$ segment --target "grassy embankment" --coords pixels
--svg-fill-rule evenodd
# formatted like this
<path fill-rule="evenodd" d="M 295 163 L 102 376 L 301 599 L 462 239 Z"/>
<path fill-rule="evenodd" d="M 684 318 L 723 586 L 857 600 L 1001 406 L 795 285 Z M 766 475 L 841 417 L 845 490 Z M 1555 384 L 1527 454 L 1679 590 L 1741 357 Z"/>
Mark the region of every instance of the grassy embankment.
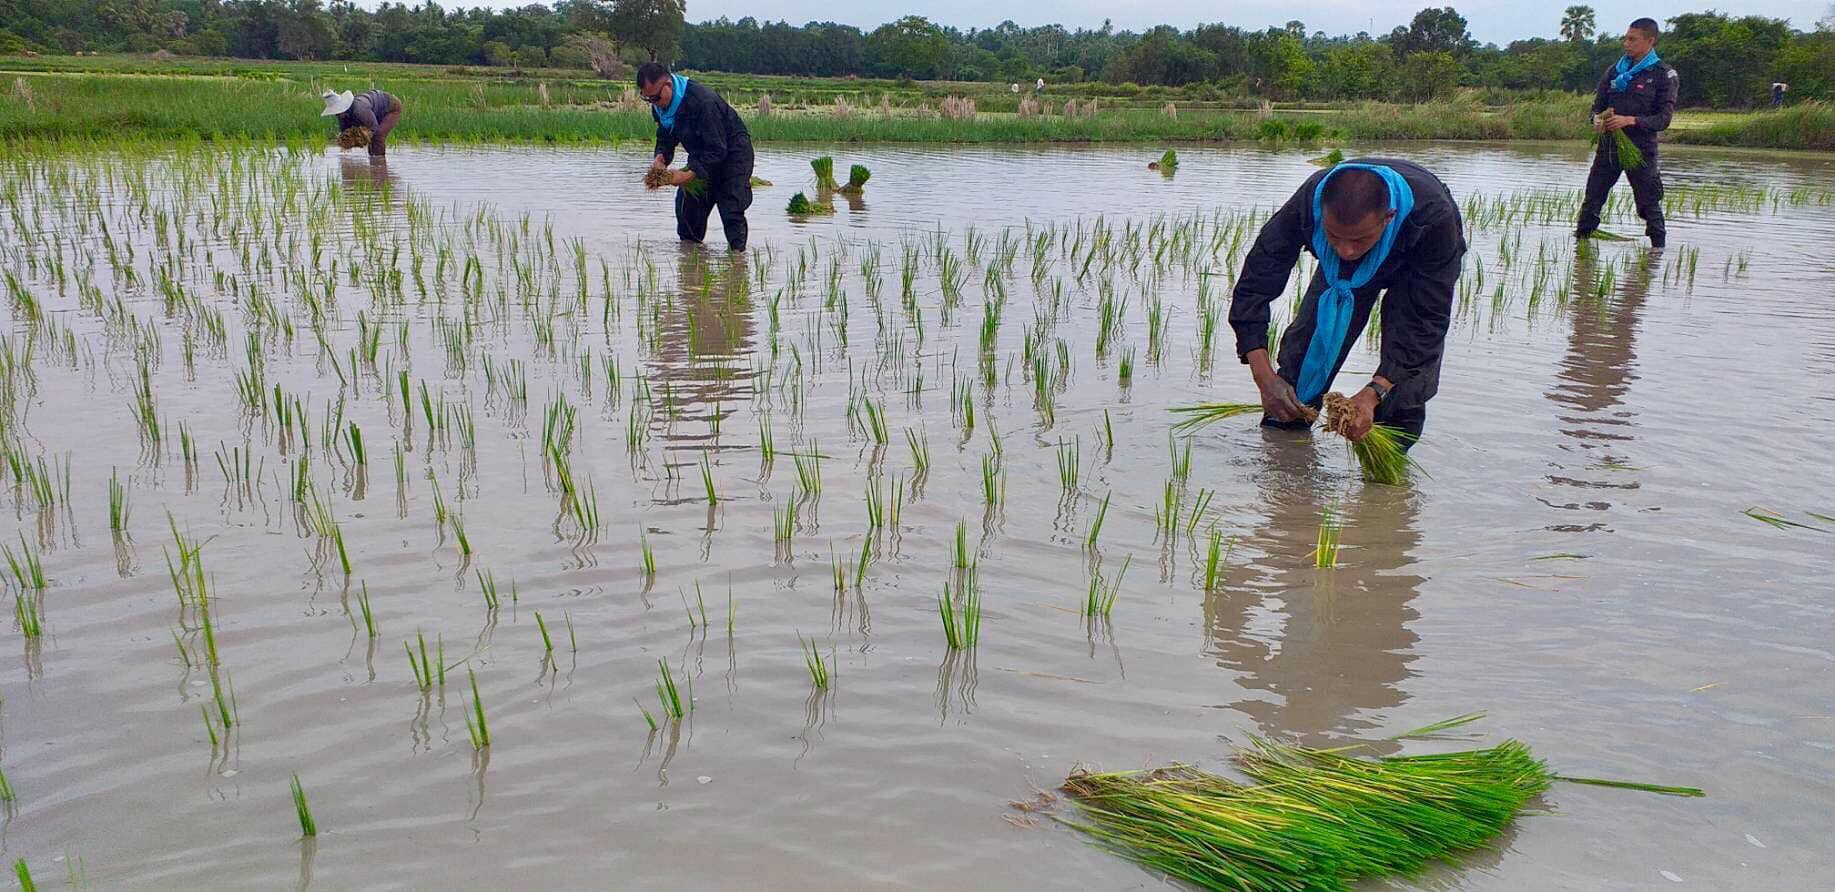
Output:
<path fill-rule="evenodd" d="M 625 97 L 626 84 L 579 78 L 578 72 L 553 71 L 515 78 L 494 70 L 363 63 L 265 63 L 242 60 L 153 61 L 127 57 L 0 58 L 0 138 L 33 140 L 206 139 L 315 140 L 330 136 L 330 125 L 317 117 L 320 90 L 381 87 L 401 96 L 410 109 L 394 139 L 398 142 L 597 143 L 649 139 L 654 131 L 648 112 Z M 1500 106 L 1481 105 L 1476 99 L 1418 105 L 1375 103 L 1279 107 L 1270 119 L 1199 90 L 1083 84 L 1049 88 L 1043 114 L 1023 118 L 1014 112 L 1020 99 L 998 85 L 708 75 L 705 79 L 740 106 L 759 142 L 1149 142 L 1244 140 L 1534 140 L 1586 138 L 1584 97 L 1547 94 Z M 1685 112 L 1670 135 L 1677 142 L 1835 150 L 1835 107 L 1811 104 L 1776 113 L 1716 114 L 1707 126 L 1690 126 Z M 946 95 L 974 96 L 980 113 L 972 120 L 943 118 L 936 107 Z M 1099 103 L 1095 115 L 1066 117 L 1062 105 L 1068 98 Z M 773 113 L 757 114 L 757 97 L 771 94 Z M 1177 105 L 1176 118 L 1161 111 L 1167 101 Z M 839 112 L 837 95 L 851 107 Z"/>

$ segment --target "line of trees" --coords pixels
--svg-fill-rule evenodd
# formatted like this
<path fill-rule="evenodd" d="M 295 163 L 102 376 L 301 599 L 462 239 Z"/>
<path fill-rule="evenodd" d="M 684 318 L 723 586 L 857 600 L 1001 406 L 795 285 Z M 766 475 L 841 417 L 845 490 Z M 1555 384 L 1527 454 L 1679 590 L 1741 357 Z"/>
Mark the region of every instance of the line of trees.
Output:
<path fill-rule="evenodd" d="M 1619 53 L 1619 23 L 1601 23 L 1588 6 L 1570 6 L 1550 24 L 1551 36 L 1525 38 L 1502 46 L 1477 44 L 1454 7 L 1427 8 L 1386 34 L 1329 35 L 1297 21 L 1261 31 L 1214 23 L 1187 30 L 1163 26 L 1140 32 L 1044 26 L 1024 29 L 1007 20 L 994 28 L 961 30 L 910 15 L 868 31 L 827 21 L 797 26 L 747 18 L 688 24 L 684 0 L 569 0 L 500 11 L 384 2 L 373 12 L 336 0 L 0 0 L 0 52 L 152 51 L 252 58 L 372 60 L 457 65 L 595 67 L 610 77 L 626 62 L 656 58 L 699 70 L 814 76 L 866 76 L 989 81 L 1099 82 L 1193 87 L 1197 92 L 1278 99 L 1431 99 L 1465 88 L 1590 90 Z M 1669 18 L 1660 52 L 1682 72 L 1682 102 L 1693 105 L 1744 106 L 1765 102 L 1772 81 L 1790 82 L 1792 99 L 1829 97 L 1835 90 L 1835 5 L 1812 30 L 1797 30 L 1787 20 L 1706 12 Z"/>

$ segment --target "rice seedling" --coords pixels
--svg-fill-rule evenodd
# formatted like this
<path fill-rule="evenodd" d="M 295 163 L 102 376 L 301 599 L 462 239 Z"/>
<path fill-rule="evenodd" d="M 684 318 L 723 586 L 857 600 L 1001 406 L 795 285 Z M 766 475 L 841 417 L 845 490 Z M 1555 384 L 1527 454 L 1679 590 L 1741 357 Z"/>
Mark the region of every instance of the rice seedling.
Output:
<path fill-rule="evenodd" d="M 865 427 L 874 444 L 882 446 L 888 442 L 888 433 L 883 408 L 867 398 L 863 396 L 861 402 L 866 422 Z"/>
<path fill-rule="evenodd" d="M 793 455 L 801 498 L 819 498 L 822 489 L 819 446 L 812 442 L 807 452 L 798 452 Z"/>
<path fill-rule="evenodd" d="M 1214 528 L 1210 531 L 1204 566 L 1204 591 L 1209 592 L 1217 592 L 1221 571 L 1226 567 L 1229 555 L 1236 541 L 1235 537 L 1230 537 L 1226 545 L 1220 531 Z"/>
<path fill-rule="evenodd" d="M 359 604 L 364 624 L 368 638 L 374 639 L 379 637 L 379 632 L 377 628 L 371 605 L 366 583 L 363 583 L 359 600 Z"/>
<path fill-rule="evenodd" d="M 449 520 L 455 536 L 458 553 L 463 558 L 469 558 L 473 553 L 464 524 L 463 515 L 453 514 Z"/>
<path fill-rule="evenodd" d="M 905 434 L 912 457 L 914 471 L 914 475 L 921 477 L 927 474 L 930 464 L 930 454 L 927 437 L 912 429 L 906 429 Z"/>
<path fill-rule="evenodd" d="M 834 214 L 836 210 L 832 204 L 823 203 L 812 201 L 802 192 L 796 192 L 787 203 L 786 212 L 792 216 L 814 216 Z"/>
<path fill-rule="evenodd" d="M 1327 569 L 1336 567 L 1342 531 L 1345 523 L 1336 506 L 1327 504 L 1322 510 L 1320 523 L 1316 537 L 1316 546 L 1311 555 L 1315 567 Z"/>
<path fill-rule="evenodd" d="M 791 545 L 797 520 L 797 501 L 791 500 L 773 508 L 774 541 L 780 554 L 787 554 Z"/>
<path fill-rule="evenodd" d="M 804 640 L 798 632 L 799 645 L 804 649 L 806 664 L 814 685 L 818 690 L 826 690 L 830 684 L 830 672 L 827 664 L 822 657 L 814 640 Z"/>
<path fill-rule="evenodd" d="M 24 858 L 18 858 L 14 866 L 15 875 L 19 884 L 20 892 L 37 892 L 35 884 L 29 870 L 27 863 Z"/>
<path fill-rule="evenodd" d="M 983 455 L 981 463 L 981 480 L 985 506 L 989 511 L 997 510 L 1004 500 L 1006 485 L 1005 472 L 995 455 Z"/>
<path fill-rule="evenodd" d="M 443 638 L 439 644 L 436 658 L 430 658 L 426 646 L 423 632 L 417 629 L 418 657 L 414 645 L 404 641 L 404 645 L 418 689 L 424 693 L 430 691 L 436 683 L 443 687 L 444 679 Z"/>
<path fill-rule="evenodd" d="M 0 770 L 0 802 L 13 802 L 17 800 L 16 792 L 3 770 Z"/>
<path fill-rule="evenodd" d="M 117 471 L 111 467 L 111 475 L 109 485 L 109 520 L 111 533 L 120 534 L 125 532 L 129 513 L 129 503 L 127 489 L 120 483 Z"/>
<path fill-rule="evenodd" d="M 957 593 L 952 593 L 950 582 L 946 581 L 938 600 L 940 617 L 945 633 L 947 646 L 951 650 L 961 650 L 975 647 L 978 643 L 982 612 L 982 603 L 979 587 L 972 577 L 964 577 Z M 955 604 L 955 594 L 962 596 L 963 603 L 959 610 Z"/>
<path fill-rule="evenodd" d="M 714 483 L 708 456 L 704 453 L 701 458 L 700 469 L 705 494 L 710 508 L 716 505 L 719 501 Z"/>
<path fill-rule="evenodd" d="M 492 745 L 483 704 L 477 688 L 475 671 L 468 667 L 471 691 L 471 700 L 470 707 L 465 713 L 468 735 L 475 750 L 483 750 Z"/>
<path fill-rule="evenodd" d="M 1086 550 L 1095 550 L 1112 496 L 1112 490 L 1105 497 L 1089 527 L 1086 535 L 1084 544 Z"/>
<path fill-rule="evenodd" d="M 498 610 L 500 604 L 499 589 L 492 572 L 479 570 L 474 572 L 488 611 Z"/>
<path fill-rule="evenodd" d="M 634 704 L 638 706 L 646 722 L 650 732 L 654 732 L 658 730 L 658 725 L 654 716 L 650 711 L 634 698 Z"/>
<path fill-rule="evenodd" d="M 1112 579 L 1107 579 L 1098 567 L 1092 571 L 1086 592 L 1086 597 L 1082 607 L 1082 615 L 1086 618 L 1109 617 L 1118 598 L 1120 586 L 1131 561 L 1131 555 L 1125 557 L 1121 566 Z"/>
<path fill-rule="evenodd" d="M 1132 382 L 1135 364 L 1135 351 L 1132 347 L 1123 352 L 1118 364 L 1118 385 L 1124 388 L 1130 387 Z"/>
<path fill-rule="evenodd" d="M 1062 491 L 1065 497 L 1074 495 L 1077 491 L 1079 483 L 1081 462 L 1080 447 L 1080 437 L 1069 443 L 1060 438 L 1057 448 L 1057 463 Z"/>
<path fill-rule="evenodd" d="M 1619 166 L 1625 170 L 1640 170 L 1646 162 L 1642 152 L 1622 128 L 1603 134 L 1595 133 L 1591 141 L 1596 145 L 1603 140 L 1608 140 L 1611 146 L 1611 150 Z M 1615 114 L 1614 108 L 1607 108 L 1597 116 L 1596 121 L 1606 120 Z"/>
<path fill-rule="evenodd" d="M 1310 159 L 1309 163 L 1322 167 L 1330 168 L 1341 163 L 1345 160 L 1345 155 L 1341 149 L 1334 148 L 1327 154 L 1318 158 Z"/>
<path fill-rule="evenodd" d="M 1097 429 L 1098 438 L 1104 449 L 1105 461 L 1112 460 L 1115 441 L 1112 420 L 1109 410 L 1104 408 L 1103 425 Z"/>
<path fill-rule="evenodd" d="M 43 623 L 42 610 L 36 597 L 24 593 L 15 595 L 15 617 L 22 634 L 28 640 L 39 639 L 43 634 Z"/>
<path fill-rule="evenodd" d="M 1778 529 L 1803 529 L 1822 532 L 1830 531 L 1814 525 L 1791 520 L 1770 509 L 1755 506 L 1745 509 L 1742 514 Z M 1829 518 L 1812 513 L 1808 515 L 1826 521 L 1835 522 Z"/>
<path fill-rule="evenodd" d="M 1192 445 L 1189 437 L 1184 440 L 1184 449 L 1180 451 L 1177 440 L 1169 435 L 1169 448 L 1172 479 L 1182 482 L 1189 478 L 1191 469 L 1192 457 Z"/>
<path fill-rule="evenodd" d="M 692 710 L 692 694 L 685 704 L 671 672 L 665 661 L 659 660 L 660 677 L 656 685 L 656 689 L 663 714 L 672 721 L 679 722 Z"/>
<path fill-rule="evenodd" d="M 317 836 L 318 832 L 315 820 L 310 809 L 308 800 L 296 772 L 291 779 L 291 795 L 303 837 L 311 838 Z"/>
<path fill-rule="evenodd" d="M 1193 405 L 1172 407 L 1170 411 L 1177 415 L 1183 416 L 1183 420 L 1174 425 L 1173 432 L 1177 434 L 1191 434 L 1215 422 L 1243 415 L 1262 412 L 1261 403 L 1202 403 Z"/>
<path fill-rule="evenodd" d="M 640 569 L 647 583 L 654 580 L 656 572 L 654 555 L 646 533 L 640 530 Z"/>
<path fill-rule="evenodd" d="M 974 565 L 968 542 L 966 521 L 960 519 L 955 528 L 952 544 L 952 552 L 951 557 L 952 565 L 957 569 L 968 569 Z"/>
<path fill-rule="evenodd" d="M 40 554 L 32 548 L 21 532 L 18 536 L 20 550 L 16 555 L 9 546 L 0 545 L 0 554 L 4 554 L 9 569 L 18 587 L 24 592 L 41 591 L 47 589 L 47 580 L 43 570 Z"/>
<path fill-rule="evenodd" d="M 554 648 L 552 639 L 545 621 L 539 611 L 534 611 L 534 615 L 543 641 L 546 655 L 552 655 Z"/>

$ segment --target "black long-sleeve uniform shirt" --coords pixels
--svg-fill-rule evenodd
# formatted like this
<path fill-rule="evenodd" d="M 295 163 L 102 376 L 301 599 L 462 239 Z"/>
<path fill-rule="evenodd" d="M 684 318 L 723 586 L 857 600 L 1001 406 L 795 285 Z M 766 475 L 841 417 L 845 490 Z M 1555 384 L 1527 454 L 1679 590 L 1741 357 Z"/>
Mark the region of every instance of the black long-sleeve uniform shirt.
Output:
<path fill-rule="evenodd" d="M 1657 145 L 1657 133 L 1669 127 L 1674 113 L 1679 85 L 1679 74 L 1666 63 L 1659 62 L 1633 76 L 1625 92 L 1613 91 L 1613 82 L 1616 72 L 1615 66 L 1608 67 L 1599 82 L 1591 112 L 1595 117 L 1609 107 L 1618 114 L 1637 117 L 1638 124 L 1625 128 L 1625 132 L 1644 154 L 1654 152 Z"/>
<path fill-rule="evenodd" d="M 1440 364 L 1466 245 L 1460 211 L 1450 191 L 1430 172 L 1414 163 L 1393 159 L 1369 158 L 1353 162 L 1390 167 L 1403 177 L 1413 191 L 1415 203 L 1391 251 L 1367 285 L 1355 291 L 1356 311 L 1345 349 L 1365 323 L 1379 292 L 1387 289 L 1381 314 L 1381 355 L 1377 372 L 1395 386 L 1389 399 L 1399 406 L 1421 406 L 1437 392 Z M 1313 253 L 1313 194 L 1327 170 L 1312 175 L 1266 223 L 1246 258 L 1233 292 L 1229 320 L 1236 335 L 1238 356 L 1246 363 L 1249 352 L 1266 348 L 1270 303 L 1281 296 L 1301 250 Z M 1280 356 L 1282 371 L 1295 381 L 1313 328 L 1313 319 L 1304 314 L 1289 325 L 1286 343 L 1292 348 Z M 1306 295 L 1313 300 L 1323 284 L 1317 272 Z"/>
<path fill-rule="evenodd" d="M 689 152 L 687 167 L 701 180 L 712 183 L 720 180 L 734 162 L 743 162 L 743 172 L 749 179 L 754 152 L 749 133 L 734 109 L 718 93 L 690 79 L 681 106 L 677 111 L 673 129 L 661 127 L 659 110 L 652 108 L 653 117 L 659 121 L 654 153 L 663 157 L 666 163 L 673 163 L 675 148 L 679 145 Z"/>

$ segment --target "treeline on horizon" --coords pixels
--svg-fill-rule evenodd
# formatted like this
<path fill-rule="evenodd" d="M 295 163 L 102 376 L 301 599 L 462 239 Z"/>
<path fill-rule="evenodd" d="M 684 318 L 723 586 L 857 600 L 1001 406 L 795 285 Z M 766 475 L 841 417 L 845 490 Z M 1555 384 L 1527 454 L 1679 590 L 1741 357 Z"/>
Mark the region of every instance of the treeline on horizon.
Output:
<path fill-rule="evenodd" d="M 1465 20 L 1453 7 L 1427 8 L 1386 34 L 1329 35 L 1297 21 L 1260 31 L 1216 23 L 1184 31 L 1167 25 L 1140 32 L 1012 24 L 964 31 L 912 15 L 868 31 L 832 22 L 686 21 L 682 0 L 571 0 L 506 10 L 384 3 L 373 12 L 346 2 L 301 0 L 0 0 L 0 53 L 130 52 L 259 59 L 376 61 L 442 65 L 591 69 L 607 76 L 623 63 L 656 58 L 686 69 L 746 74 L 1008 82 L 1101 83 L 1180 87 L 1191 98 L 1259 97 L 1274 100 L 1432 100 L 1466 89 L 1590 91 L 1619 53 L 1623 23 L 1598 21 L 1591 7 L 1573 6 L 1550 18 L 1550 35 L 1525 37 L 1501 47 L 1472 40 Z M 1681 72 L 1682 105 L 1745 108 L 1768 102 L 1773 81 L 1788 82 L 1792 101 L 1827 99 L 1835 88 L 1835 11 L 1812 30 L 1798 30 L 1785 20 L 1707 12 L 1674 15 L 1666 20 L 1659 53 Z"/>

